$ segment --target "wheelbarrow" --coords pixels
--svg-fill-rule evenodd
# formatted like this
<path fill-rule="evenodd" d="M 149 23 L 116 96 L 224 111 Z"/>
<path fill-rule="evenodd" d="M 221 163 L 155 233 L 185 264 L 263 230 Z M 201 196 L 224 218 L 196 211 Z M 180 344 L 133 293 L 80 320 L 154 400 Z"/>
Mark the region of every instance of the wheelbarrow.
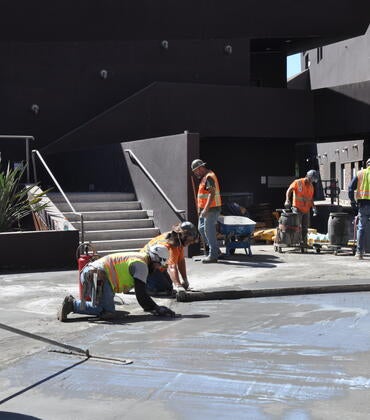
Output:
<path fill-rule="evenodd" d="M 250 244 L 251 235 L 254 231 L 256 223 L 252 220 L 247 217 L 241 216 L 219 216 L 218 220 L 219 232 L 224 237 L 223 241 L 226 249 L 226 255 L 232 255 L 235 253 L 235 249 L 240 248 L 244 249 L 247 255 L 252 255 Z"/>

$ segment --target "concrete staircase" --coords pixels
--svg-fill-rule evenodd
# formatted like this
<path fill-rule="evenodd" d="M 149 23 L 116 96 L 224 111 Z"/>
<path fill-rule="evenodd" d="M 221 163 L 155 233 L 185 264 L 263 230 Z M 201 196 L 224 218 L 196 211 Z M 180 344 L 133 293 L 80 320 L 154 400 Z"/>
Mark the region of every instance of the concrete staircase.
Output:
<path fill-rule="evenodd" d="M 134 194 L 128 193 L 67 193 L 66 194 L 76 211 L 82 213 L 84 217 L 85 242 L 92 242 L 99 255 L 104 255 L 115 252 L 128 251 L 137 251 L 151 239 L 159 234 L 159 230 L 155 227 L 152 219 L 148 217 L 148 211 L 142 209 L 140 202 L 136 201 Z M 80 221 L 79 217 L 71 212 L 70 208 L 60 193 L 49 193 L 48 197 L 54 204 L 64 215 L 76 229 L 80 229 Z"/>

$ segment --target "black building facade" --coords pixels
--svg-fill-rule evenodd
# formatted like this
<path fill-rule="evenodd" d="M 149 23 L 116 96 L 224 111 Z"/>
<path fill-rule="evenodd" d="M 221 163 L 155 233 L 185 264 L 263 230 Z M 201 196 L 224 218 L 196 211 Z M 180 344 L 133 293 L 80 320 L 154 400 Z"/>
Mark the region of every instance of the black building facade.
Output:
<path fill-rule="evenodd" d="M 317 1 L 215 1 L 197 0 L 184 2 L 139 0 L 134 2 L 98 0 L 53 3 L 41 0 L 31 3 L 20 0 L 3 4 L 0 19 L 0 89 L 1 101 L 0 134 L 32 135 L 36 138 L 32 147 L 40 150 L 67 191 L 131 191 L 133 187 L 121 153 L 117 153 L 120 143 L 173 135 L 186 131 L 199 134 L 199 155 L 218 172 L 224 192 L 243 191 L 253 193 L 255 202 L 270 201 L 277 206 L 286 187 L 282 180 L 305 172 L 309 165 L 306 154 L 318 142 L 369 139 L 370 127 L 369 109 L 370 97 L 370 81 L 359 70 L 355 81 L 346 80 L 338 86 L 331 75 L 331 83 L 326 79 L 327 69 L 322 67 L 322 74 L 313 66 L 287 85 L 286 78 L 286 56 L 306 50 L 311 54 L 324 45 L 364 36 L 369 24 L 369 2 L 342 0 L 321 2 Z M 24 157 L 23 145 L 9 141 L 2 141 L 2 159 L 20 160 Z M 309 159 L 315 158 L 315 152 L 309 152 Z M 162 153 L 172 153 L 169 146 Z"/>

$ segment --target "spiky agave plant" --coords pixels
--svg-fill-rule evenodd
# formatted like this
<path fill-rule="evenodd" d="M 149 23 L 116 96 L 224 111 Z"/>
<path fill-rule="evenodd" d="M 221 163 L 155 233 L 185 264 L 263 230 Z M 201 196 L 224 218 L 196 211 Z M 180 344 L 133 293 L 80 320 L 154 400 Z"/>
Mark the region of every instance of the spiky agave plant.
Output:
<path fill-rule="evenodd" d="M 26 165 L 22 168 L 19 167 L 12 169 L 9 162 L 6 171 L 0 171 L 0 232 L 5 232 L 20 229 L 20 221 L 32 212 L 38 212 L 44 209 L 49 204 L 40 202 L 45 194 L 44 192 L 29 197 L 29 193 L 33 186 L 23 186 L 21 180 L 26 168 Z"/>

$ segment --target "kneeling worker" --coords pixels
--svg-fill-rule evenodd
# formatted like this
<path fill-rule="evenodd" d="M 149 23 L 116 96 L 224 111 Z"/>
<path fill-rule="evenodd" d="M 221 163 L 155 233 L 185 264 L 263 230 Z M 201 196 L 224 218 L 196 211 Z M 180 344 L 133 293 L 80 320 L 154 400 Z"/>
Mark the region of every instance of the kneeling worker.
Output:
<path fill-rule="evenodd" d="M 139 252 L 135 253 L 124 252 L 107 255 L 86 265 L 83 269 L 80 277 L 84 287 L 90 282 L 95 272 L 97 276 L 97 280 L 101 285 L 101 291 L 98 295 L 95 302 L 78 300 L 71 296 L 66 296 L 57 314 L 58 319 L 62 322 L 66 321 L 68 313 L 74 313 L 99 316 L 106 319 L 113 318 L 115 314 L 115 310 L 114 297 L 115 293 L 122 293 L 134 288 L 137 300 L 143 310 L 161 316 L 169 316 L 174 317 L 176 313 L 164 306 L 158 306 L 147 293 L 146 288 L 146 281 L 149 273 L 161 267 L 165 266 L 169 255 L 167 248 L 161 245 L 151 246 L 144 254 Z"/>
<path fill-rule="evenodd" d="M 163 245 L 169 250 L 168 268 L 159 270 L 150 274 L 147 280 L 147 287 L 148 293 L 154 295 L 162 293 L 172 294 L 173 288 L 184 288 L 186 291 L 189 287 L 189 282 L 187 276 L 186 266 L 184 254 L 184 247 L 197 242 L 199 234 L 196 227 L 190 222 L 185 221 L 174 226 L 171 231 L 166 232 L 152 239 L 141 251 L 146 252 L 148 248 L 154 245 Z"/>

